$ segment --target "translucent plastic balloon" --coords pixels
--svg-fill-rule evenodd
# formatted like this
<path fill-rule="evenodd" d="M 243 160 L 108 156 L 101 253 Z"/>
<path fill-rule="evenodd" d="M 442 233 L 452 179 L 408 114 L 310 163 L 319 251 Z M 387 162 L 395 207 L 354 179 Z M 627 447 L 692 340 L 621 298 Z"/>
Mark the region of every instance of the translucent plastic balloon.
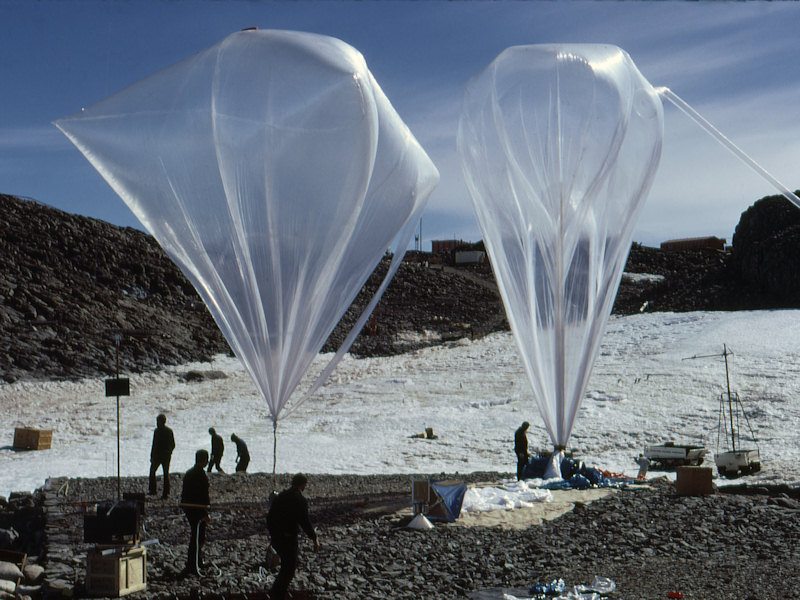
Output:
<path fill-rule="evenodd" d="M 660 159 L 664 112 L 659 97 L 623 50 L 610 45 L 534 45 L 508 48 L 467 85 L 458 134 L 458 145 L 467 182 L 509 319 L 544 423 L 556 449 L 566 447 L 614 300 L 630 246 L 634 226 Z"/>
<path fill-rule="evenodd" d="M 110 184 L 196 287 L 220 328 L 268 404 L 274 422 L 299 406 L 321 383 L 352 342 L 398 266 L 428 195 L 438 182 L 438 172 L 385 97 L 358 51 L 337 39 L 307 33 L 264 30 L 236 32 L 210 48 L 173 65 L 84 110 L 56 123 Z M 394 259 L 382 287 L 330 364 L 305 395 L 288 401 L 315 357 L 382 257 L 393 248 Z"/>

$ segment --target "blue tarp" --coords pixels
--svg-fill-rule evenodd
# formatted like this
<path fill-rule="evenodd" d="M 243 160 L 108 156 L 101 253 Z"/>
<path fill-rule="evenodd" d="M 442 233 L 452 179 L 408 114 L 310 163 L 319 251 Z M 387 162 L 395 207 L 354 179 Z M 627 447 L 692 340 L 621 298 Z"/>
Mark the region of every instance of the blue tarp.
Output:
<path fill-rule="evenodd" d="M 437 508 L 441 508 L 444 510 L 434 510 L 430 511 L 425 515 L 431 520 L 436 520 L 449 522 L 453 522 L 459 516 L 467 486 L 464 482 L 459 482 L 438 480 L 430 480 L 430 486 L 432 491 L 441 499 L 441 503 L 437 503 Z"/>
<path fill-rule="evenodd" d="M 590 487 L 606 487 L 613 484 L 598 469 L 585 466 L 582 461 L 564 457 L 560 466 L 563 482 L 557 482 L 544 486 L 548 488 L 571 489 L 584 489 Z M 544 457 L 534 457 L 530 459 L 523 472 L 523 479 L 543 478 L 547 467 L 550 461 L 550 456 Z"/>

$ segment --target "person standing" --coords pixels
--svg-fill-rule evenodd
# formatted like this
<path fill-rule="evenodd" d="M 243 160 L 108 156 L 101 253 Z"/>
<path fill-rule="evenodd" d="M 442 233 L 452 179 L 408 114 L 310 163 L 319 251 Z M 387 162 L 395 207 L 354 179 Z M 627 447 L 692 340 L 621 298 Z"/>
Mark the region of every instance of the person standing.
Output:
<path fill-rule="evenodd" d="M 231 440 L 236 444 L 237 454 L 235 472 L 246 472 L 247 466 L 249 465 L 250 457 L 246 443 L 234 433 L 231 436 Z"/>
<path fill-rule="evenodd" d="M 272 545 L 280 557 L 280 570 L 270 591 L 270 600 L 286 600 L 288 587 L 295 574 L 298 556 L 298 531 L 300 527 L 313 542 L 314 552 L 318 551 L 319 545 L 318 539 L 309 517 L 307 501 L 302 493 L 306 487 L 309 478 L 302 474 L 297 474 L 292 478 L 290 487 L 279 494 L 272 501 L 267 517 L 267 525 Z"/>
<path fill-rule="evenodd" d="M 639 466 L 639 471 L 636 478 L 638 480 L 645 480 L 650 464 L 650 460 L 642 454 L 640 453 L 635 460 Z"/>
<path fill-rule="evenodd" d="M 209 494 L 209 481 L 205 469 L 210 456 L 206 450 L 201 449 L 196 452 L 194 466 L 185 473 L 183 480 L 183 485 L 181 497 L 181 505 L 190 526 L 190 539 L 188 548 L 187 561 L 183 574 L 188 575 L 200 575 L 200 571 L 203 567 L 202 550 L 205 541 L 206 525 L 210 519 L 208 509 L 210 503 Z"/>
<path fill-rule="evenodd" d="M 517 457 L 517 479 L 522 481 L 524 474 L 525 467 L 528 463 L 529 458 L 528 453 L 528 448 L 527 431 L 529 427 L 529 424 L 526 420 L 516 431 L 514 437 L 514 451 Z"/>
<path fill-rule="evenodd" d="M 160 466 L 163 472 L 163 491 L 162 498 L 167 499 L 170 492 L 169 465 L 171 460 L 171 456 L 175 447 L 174 435 L 172 430 L 166 426 L 166 416 L 163 414 L 158 414 L 156 421 L 156 428 L 154 431 L 151 449 L 150 462 L 149 485 L 149 495 L 157 495 L 157 489 L 156 472 Z"/>
<path fill-rule="evenodd" d="M 211 452 L 210 459 L 207 470 L 208 472 L 212 472 L 212 467 L 216 466 L 218 472 L 224 472 L 220 464 L 224 451 L 224 443 L 222 437 L 216 433 L 215 429 L 212 426 L 208 431 L 211 436 Z"/>

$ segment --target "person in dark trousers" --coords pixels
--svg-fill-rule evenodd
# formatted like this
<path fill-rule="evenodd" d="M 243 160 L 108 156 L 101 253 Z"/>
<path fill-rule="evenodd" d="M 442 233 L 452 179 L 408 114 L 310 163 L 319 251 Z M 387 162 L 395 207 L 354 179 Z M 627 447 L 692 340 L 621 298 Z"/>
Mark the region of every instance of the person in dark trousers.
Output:
<path fill-rule="evenodd" d="M 149 485 L 149 495 L 157 495 L 157 489 L 156 472 L 160 466 L 163 472 L 163 491 L 162 498 L 167 500 L 170 490 L 169 467 L 172 453 L 175 447 L 173 431 L 166 424 L 166 416 L 163 414 L 158 414 L 156 421 L 157 426 L 154 431 L 151 449 L 150 462 Z"/>
<path fill-rule="evenodd" d="M 186 566 L 183 572 L 184 575 L 198 575 L 203 567 L 202 550 L 205 541 L 206 525 L 209 520 L 208 506 L 210 502 L 209 495 L 209 481 L 205 469 L 209 459 L 208 451 L 200 449 L 196 452 L 195 465 L 184 474 L 181 501 L 182 507 L 190 526 L 190 538 Z"/>
<path fill-rule="evenodd" d="M 272 545 L 280 557 L 280 570 L 270 591 L 270 600 L 285 600 L 287 596 L 287 590 L 296 570 L 298 557 L 298 532 L 300 527 L 313 542 L 315 553 L 319 548 L 319 541 L 309 518 L 307 501 L 302 494 L 306 487 L 308 480 L 304 474 L 297 474 L 292 478 L 291 487 L 283 491 L 273 499 L 267 517 L 267 523 Z"/>
<path fill-rule="evenodd" d="M 208 431 L 211 436 L 211 452 L 210 459 L 207 470 L 208 472 L 212 472 L 212 467 L 216 466 L 218 472 L 224 472 L 220 464 L 224 451 L 224 443 L 222 437 L 216 433 L 215 429 L 212 426 Z"/>
<path fill-rule="evenodd" d="M 249 465 L 250 457 L 246 443 L 235 434 L 231 434 L 231 440 L 236 444 L 237 454 L 235 472 L 246 472 L 247 466 Z"/>
<path fill-rule="evenodd" d="M 527 431 L 529 427 L 529 423 L 526 420 L 516 431 L 514 437 L 514 451 L 517 457 L 517 479 L 522 480 L 523 478 L 524 470 L 529 460 L 528 451 Z"/>

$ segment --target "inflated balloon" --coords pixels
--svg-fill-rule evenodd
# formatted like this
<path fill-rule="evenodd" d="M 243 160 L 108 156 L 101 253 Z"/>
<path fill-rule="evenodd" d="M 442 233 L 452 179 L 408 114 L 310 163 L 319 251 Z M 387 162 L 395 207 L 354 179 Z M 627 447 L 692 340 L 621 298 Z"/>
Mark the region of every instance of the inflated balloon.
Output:
<path fill-rule="evenodd" d="M 508 48 L 467 85 L 459 128 L 458 145 L 465 176 L 512 329 L 544 423 L 556 449 L 566 447 L 611 310 L 632 239 L 633 228 L 657 168 L 661 151 L 663 111 L 659 96 L 623 50 L 610 45 L 534 45 Z"/>
<path fill-rule="evenodd" d="M 438 172 L 385 97 L 358 51 L 337 39 L 307 33 L 264 30 L 236 32 L 210 48 L 173 65 L 84 110 L 56 123 L 110 184 L 191 281 L 267 403 L 274 422 L 291 412 L 318 387 L 352 342 L 398 266 L 428 196 L 438 181 Z M 382 257 L 393 248 L 395 256 L 384 283 L 331 363 L 304 396 L 289 400 L 307 369 Z"/>

